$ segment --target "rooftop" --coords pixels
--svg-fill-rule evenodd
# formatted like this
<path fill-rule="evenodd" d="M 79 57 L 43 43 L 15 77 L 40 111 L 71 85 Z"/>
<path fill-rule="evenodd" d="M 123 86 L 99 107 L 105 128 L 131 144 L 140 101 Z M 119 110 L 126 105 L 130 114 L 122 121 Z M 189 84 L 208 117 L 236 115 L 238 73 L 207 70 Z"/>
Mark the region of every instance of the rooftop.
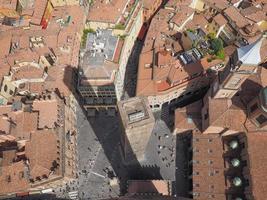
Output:
<path fill-rule="evenodd" d="M 91 59 L 89 60 L 92 66 L 93 67 L 98 66 L 102 66 L 104 62 L 104 60 L 108 60 L 112 61 L 113 57 L 116 47 L 118 41 L 118 37 L 112 35 L 112 30 L 108 30 L 104 29 L 102 30 L 98 29 L 95 33 L 89 33 L 87 39 L 86 45 L 86 49 L 91 52 Z"/>
<path fill-rule="evenodd" d="M 81 67 L 82 79 L 82 84 L 88 82 L 92 84 L 92 85 L 96 84 L 96 79 L 106 79 L 106 81 L 112 83 L 114 78 L 114 73 L 117 69 L 118 65 L 117 64 L 119 55 L 123 45 L 121 43 L 118 37 L 112 35 L 112 30 L 104 30 L 100 29 L 93 33 L 89 33 L 87 39 L 86 48 L 81 61 Z"/>
<path fill-rule="evenodd" d="M 263 36 L 258 39 L 258 40 L 251 44 L 241 47 L 237 49 L 238 55 L 239 60 L 241 61 L 243 65 L 258 65 L 265 61 L 267 56 L 266 49 L 267 51 L 267 42 L 266 37 L 264 34 Z"/>
<path fill-rule="evenodd" d="M 194 199 L 203 199 L 211 197 L 221 200 L 227 199 L 229 196 L 234 197 L 243 197 L 245 184 L 240 187 L 232 182 L 237 176 L 240 181 L 244 179 L 242 173 L 244 165 L 241 160 L 240 145 L 243 141 L 242 142 L 242 137 L 246 134 L 238 134 L 230 136 L 225 136 L 221 137 L 219 134 L 215 134 L 211 133 L 207 134 L 195 133 L 192 137 L 192 177 L 193 191 Z M 233 142 L 238 146 L 230 146 Z"/>
<path fill-rule="evenodd" d="M 105 0 L 103 1 L 94 1 L 92 5 L 89 10 L 87 19 L 90 21 L 102 22 L 107 23 L 111 23 L 116 24 L 120 18 L 129 1 L 125 0 Z M 98 14 L 101 13 L 101 15 Z"/>
<path fill-rule="evenodd" d="M 144 180 L 146 181 L 140 180 L 131 180 L 129 181 L 128 182 L 128 194 L 145 194 L 143 193 L 149 194 L 153 194 L 170 195 L 170 182 L 166 180 Z"/>
<path fill-rule="evenodd" d="M 118 102 L 118 108 L 120 112 L 121 118 L 122 118 L 124 127 L 136 127 L 144 125 L 148 123 L 154 122 L 154 118 L 151 110 L 149 106 L 146 98 L 140 97 L 135 97 L 127 100 Z"/>
<path fill-rule="evenodd" d="M 26 166 L 24 162 L 22 161 L 18 162 L 17 162 L 10 165 L 1 167 L 0 183 L 0 185 L 1 183 L 0 194 L 4 194 L 9 193 L 16 191 L 21 192 L 25 190 L 29 187 L 29 185 L 28 181 L 24 178 L 23 179 L 24 174 L 24 171 Z"/>
<path fill-rule="evenodd" d="M 264 198 L 267 194 L 266 187 L 267 184 L 266 179 L 263 178 L 262 173 L 267 170 L 267 160 L 265 156 L 263 156 L 267 153 L 266 148 L 267 137 L 266 136 L 266 132 L 261 132 L 263 133 L 253 133 L 247 134 L 247 139 L 248 147 L 247 149 L 249 158 L 250 174 L 251 178 L 250 187 L 252 191 L 253 197 L 256 199 L 260 199 Z"/>
<path fill-rule="evenodd" d="M 58 109 L 59 109 L 58 105 L 58 101 L 55 99 L 49 99 L 45 100 L 43 99 L 41 100 L 35 100 L 32 105 L 33 107 L 33 111 L 37 111 L 38 113 L 38 128 L 42 129 L 45 128 L 54 128 L 58 120 Z"/>
<path fill-rule="evenodd" d="M 170 22 L 174 23 L 178 26 L 182 25 L 193 13 L 194 15 L 194 9 L 190 8 L 192 7 L 186 6 L 180 6 L 178 10 L 179 10 L 179 11 L 175 13 L 175 14 L 172 18 Z"/>
<path fill-rule="evenodd" d="M 235 24 L 238 28 L 242 28 L 246 26 L 247 25 L 249 25 L 249 21 L 240 13 L 238 9 L 233 6 L 231 6 L 225 10 L 224 11 L 225 14 L 231 21 L 235 23 Z"/>
<path fill-rule="evenodd" d="M 34 180 L 39 177 L 41 178 L 43 176 L 49 177 L 51 169 L 55 168 L 55 162 L 58 162 L 57 158 L 59 157 L 58 153 L 56 153 L 60 150 L 57 148 L 58 143 L 57 145 L 58 136 L 53 131 L 47 130 L 44 130 L 40 131 L 35 131 L 35 132 L 31 134 L 31 138 L 30 141 L 27 141 L 25 147 L 25 154 L 28 159 L 29 159 L 30 173 L 31 178 Z"/>

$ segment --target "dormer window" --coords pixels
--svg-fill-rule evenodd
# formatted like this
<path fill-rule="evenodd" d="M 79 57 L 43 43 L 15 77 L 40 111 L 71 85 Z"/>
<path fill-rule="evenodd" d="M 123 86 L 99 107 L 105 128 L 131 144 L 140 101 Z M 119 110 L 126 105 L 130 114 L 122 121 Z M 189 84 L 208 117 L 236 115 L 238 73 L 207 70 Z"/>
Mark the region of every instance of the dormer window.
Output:
<path fill-rule="evenodd" d="M 262 113 L 261 115 L 259 115 L 256 119 L 257 122 L 261 125 L 267 122 L 267 120 L 266 115 L 265 117 Z"/>

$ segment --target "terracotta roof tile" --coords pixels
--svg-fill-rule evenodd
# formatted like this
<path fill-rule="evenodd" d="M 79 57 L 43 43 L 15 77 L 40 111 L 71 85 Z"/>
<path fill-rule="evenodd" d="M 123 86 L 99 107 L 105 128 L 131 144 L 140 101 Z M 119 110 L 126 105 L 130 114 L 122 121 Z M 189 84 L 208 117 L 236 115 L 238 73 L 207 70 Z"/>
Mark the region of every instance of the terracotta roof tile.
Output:
<path fill-rule="evenodd" d="M 8 34 L 2 34 L 0 37 L 1 48 L 0 49 L 0 59 L 9 54 L 10 49 L 11 45 L 11 36 Z"/>
<path fill-rule="evenodd" d="M 47 173 L 53 165 L 53 162 L 56 161 L 58 156 L 57 151 L 61 151 L 57 148 L 57 137 L 55 133 L 49 130 L 41 130 L 39 131 L 35 131 L 35 132 L 31 134 L 31 137 L 30 141 L 27 141 L 25 147 L 25 154 L 28 159 L 29 159 L 31 176 L 34 178 L 39 175 L 40 176 L 44 175 L 42 173 L 48 174 Z"/>
<path fill-rule="evenodd" d="M 57 122 L 58 116 L 58 103 L 56 99 L 51 99 L 53 100 L 35 100 L 33 103 L 33 110 L 39 112 L 38 115 L 38 128 L 43 128 L 47 127 L 48 128 L 52 128 L 54 127 L 56 122 Z"/>
<path fill-rule="evenodd" d="M 119 40 L 117 45 L 116 48 L 113 58 L 113 62 L 118 63 L 120 59 L 122 48 L 123 50 L 124 41 L 123 40 Z"/>
<path fill-rule="evenodd" d="M 166 195 L 170 195 L 170 184 L 168 181 L 162 180 L 153 180 L 149 181 L 149 180 L 142 181 L 138 180 L 139 181 L 132 180 L 128 182 L 128 193 L 131 194 L 150 193 Z"/>
<path fill-rule="evenodd" d="M 171 20 L 171 22 L 172 22 L 179 26 L 185 22 L 194 12 L 194 9 L 191 8 L 187 6 L 181 6 L 179 10 L 176 13 Z"/>
<path fill-rule="evenodd" d="M 261 9 L 254 6 L 252 6 L 247 8 L 246 8 L 240 11 L 241 14 L 247 18 L 255 22 L 256 23 L 260 22 L 266 19 L 266 15 L 265 15 L 264 11 L 261 10 Z"/>
<path fill-rule="evenodd" d="M 222 140 L 219 134 L 193 134 L 192 144 L 193 150 L 193 156 L 192 160 L 194 160 L 193 167 L 193 191 L 199 193 L 200 195 L 197 199 L 208 199 L 209 195 L 213 194 L 217 200 L 225 200 L 225 190 L 227 189 L 225 185 L 225 179 L 224 172 L 225 168 L 224 161 L 222 157 L 224 153 Z"/>
<path fill-rule="evenodd" d="M 230 7 L 223 11 L 230 19 L 231 20 L 235 23 L 238 28 L 242 28 L 249 24 L 248 20 L 242 15 L 241 14 L 238 9 L 233 6 Z"/>
<path fill-rule="evenodd" d="M 227 18 L 226 20 L 225 17 L 221 14 L 217 14 L 213 19 L 219 26 L 223 26 L 223 25 L 227 24 L 228 20 L 227 22 Z"/>
<path fill-rule="evenodd" d="M 106 1 L 94 1 L 93 5 L 90 8 L 90 12 L 89 10 L 87 19 L 90 21 L 96 21 L 108 23 L 113 23 L 115 24 L 119 19 L 123 11 L 123 10 L 127 3 L 127 1 L 123 0 L 111 0 L 110 2 Z M 99 13 L 102 13 L 100 16 Z"/>
<path fill-rule="evenodd" d="M 201 118 L 202 99 L 198 101 L 193 103 L 182 108 L 176 109 L 175 112 L 175 128 L 178 133 L 181 132 L 188 130 L 194 130 L 201 131 Z"/>
<path fill-rule="evenodd" d="M 37 121 L 38 113 L 34 112 L 30 113 L 28 112 L 19 111 L 15 112 L 12 112 L 8 115 L 10 115 L 13 122 L 12 126 L 11 127 L 10 134 L 15 137 L 16 137 L 17 140 L 25 139 L 29 139 L 31 130 L 32 131 L 35 131 L 37 128 Z"/>
<path fill-rule="evenodd" d="M 242 103 L 238 100 L 234 103 L 239 103 L 239 106 L 242 106 L 242 107 L 235 106 L 232 100 L 224 99 L 210 99 L 209 102 L 209 125 L 211 126 L 228 128 L 232 130 L 239 131 L 243 131 L 245 130 L 244 125 L 245 120 L 246 122 L 246 114 L 243 109 L 244 109 Z M 232 119 L 237 119 L 236 116 L 239 116 L 238 119 L 233 121 Z"/>
<path fill-rule="evenodd" d="M 25 170 L 26 165 L 25 165 L 23 161 L 21 161 L 12 164 L 8 166 L 3 166 L 1 170 L 2 171 L 0 175 L 0 186 L 1 184 L 0 190 L 0 194 L 13 193 L 11 192 L 25 191 L 28 187 L 29 189 L 29 184 L 27 180 L 24 178 L 22 176 Z"/>
<path fill-rule="evenodd" d="M 267 137 L 266 132 L 258 133 L 252 133 L 254 132 L 247 134 L 247 138 L 248 148 L 247 148 L 249 159 L 249 169 L 251 177 L 251 181 L 250 186 L 252 189 L 253 197 L 256 199 L 264 199 L 267 195 L 267 181 L 265 177 L 263 175 L 267 170 L 267 160 L 266 156 L 265 156 L 267 152 L 266 149 Z"/>

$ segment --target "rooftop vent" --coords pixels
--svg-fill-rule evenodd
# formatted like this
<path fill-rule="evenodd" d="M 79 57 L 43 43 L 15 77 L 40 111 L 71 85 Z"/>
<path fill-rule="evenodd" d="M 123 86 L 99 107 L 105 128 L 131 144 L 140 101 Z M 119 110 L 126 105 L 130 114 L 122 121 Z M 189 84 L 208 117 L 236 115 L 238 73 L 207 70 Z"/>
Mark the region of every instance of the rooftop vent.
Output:
<path fill-rule="evenodd" d="M 239 167 L 240 165 L 240 160 L 236 158 L 235 158 L 231 160 L 231 163 L 233 167 Z"/>
<path fill-rule="evenodd" d="M 239 177 L 235 177 L 232 181 L 233 184 L 237 187 L 242 185 L 242 181 Z"/>
<path fill-rule="evenodd" d="M 235 140 L 234 140 L 230 142 L 229 145 L 232 149 L 235 149 L 239 147 L 237 146 L 239 146 L 237 141 Z"/>

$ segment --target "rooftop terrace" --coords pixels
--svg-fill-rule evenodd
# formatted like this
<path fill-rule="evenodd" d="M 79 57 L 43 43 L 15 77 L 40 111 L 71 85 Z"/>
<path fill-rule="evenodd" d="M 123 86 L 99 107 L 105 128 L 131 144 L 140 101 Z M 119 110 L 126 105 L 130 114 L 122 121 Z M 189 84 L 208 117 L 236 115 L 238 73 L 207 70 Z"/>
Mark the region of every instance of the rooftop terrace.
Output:
<path fill-rule="evenodd" d="M 83 70 L 84 77 L 86 77 L 86 79 L 110 79 L 112 75 L 113 69 L 114 71 L 117 67 L 113 62 L 119 40 L 118 37 L 112 35 L 112 30 L 96 30 L 96 32 L 94 33 L 88 33 L 88 37 L 87 38 L 85 51 L 82 55 L 81 65 L 81 69 Z"/>
<path fill-rule="evenodd" d="M 120 112 L 121 113 L 124 125 L 126 127 L 130 125 L 136 124 L 139 126 L 146 123 L 149 123 L 154 120 L 154 118 L 150 109 L 148 106 L 148 103 L 146 99 L 137 97 L 136 98 L 132 98 L 122 102 L 119 102 L 118 105 Z"/>

